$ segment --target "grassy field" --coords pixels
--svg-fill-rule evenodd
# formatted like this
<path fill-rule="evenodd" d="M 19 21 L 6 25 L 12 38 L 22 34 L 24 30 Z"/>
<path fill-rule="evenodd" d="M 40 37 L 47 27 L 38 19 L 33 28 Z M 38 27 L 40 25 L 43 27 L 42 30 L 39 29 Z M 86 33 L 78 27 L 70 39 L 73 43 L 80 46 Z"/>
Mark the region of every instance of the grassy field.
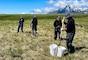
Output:
<path fill-rule="evenodd" d="M 18 23 L 20 15 L 6 15 L 2 14 L 4 15 L 0 15 L 0 60 L 88 60 L 88 15 L 81 14 L 80 16 L 80 14 L 76 15 L 72 15 L 75 20 L 76 29 L 76 33 L 73 43 L 76 48 L 76 52 L 72 54 L 67 54 L 67 55 L 60 58 L 58 57 L 54 57 L 50 55 L 49 46 L 49 45 L 54 43 L 55 44 L 59 45 L 60 41 L 58 40 L 55 41 L 53 38 L 54 36 L 54 32 L 53 23 L 55 19 L 56 16 L 59 16 L 55 14 L 49 15 L 36 15 L 38 18 L 38 33 L 36 37 L 32 36 L 32 34 L 28 32 L 32 31 L 31 30 L 30 21 L 34 15 L 23 15 L 24 19 L 25 19 L 24 26 L 24 30 L 23 34 L 22 32 L 17 33 Z M 66 47 L 66 41 L 62 40 L 64 41 L 61 41 L 61 45 L 65 47 Z M 63 37 L 67 36 L 64 33 Z M 60 15 L 63 16 L 63 15 L 64 14 Z"/>

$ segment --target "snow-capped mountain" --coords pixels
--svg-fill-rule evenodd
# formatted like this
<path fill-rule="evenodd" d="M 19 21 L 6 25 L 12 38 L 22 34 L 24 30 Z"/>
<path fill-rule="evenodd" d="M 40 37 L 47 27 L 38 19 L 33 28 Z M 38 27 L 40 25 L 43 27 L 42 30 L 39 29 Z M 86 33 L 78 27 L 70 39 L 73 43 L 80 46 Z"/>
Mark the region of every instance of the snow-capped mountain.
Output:
<path fill-rule="evenodd" d="M 63 13 L 67 13 L 80 14 L 88 14 L 88 9 L 79 8 L 71 7 L 69 6 L 71 5 L 68 5 L 64 7 L 64 8 L 56 10 L 56 11 L 49 12 L 49 14 L 54 14 Z"/>

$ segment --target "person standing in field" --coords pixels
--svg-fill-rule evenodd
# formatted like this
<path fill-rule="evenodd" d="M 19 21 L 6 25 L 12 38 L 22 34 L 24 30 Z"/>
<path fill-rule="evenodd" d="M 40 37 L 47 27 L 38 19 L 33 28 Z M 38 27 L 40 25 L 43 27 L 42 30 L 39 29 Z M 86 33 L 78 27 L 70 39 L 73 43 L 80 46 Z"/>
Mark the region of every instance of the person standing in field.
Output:
<path fill-rule="evenodd" d="M 73 16 L 66 16 L 67 20 L 68 20 L 66 25 L 66 23 L 65 22 L 66 26 L 65 28 L 61 28 L 62 31 L 66 31 L 67 32 L 66 37 L 67 38 L 61 38 L 65 40 L 66 40 L 66 45 L 69 53 L 74 53 L 75 51 L 74 46 L 72 44 L 75 33 L 75 22 L 73 18 L 71 17 Z"/>
<path fill-rule="evenodd" d="M 62 27 L 61 17 L 59 15 L 54 22 L 53 26 L 54 24 L 54 39 L 57 40 L 57 36 L 60 40 L 61 27 Z"/>
<path fill-rule="evenodd" d="M 20 27 L 22 32 L 23 32 L 23 28 L 24 18 L 21 16 L 18 23 L 18 31 L 17 31 L 18 33 L 20 29 Z"/>
<path fill-rule="evenodd" d="M 34 16 L 31 22 L 32 30 L 32 35 L 35 36 L 36 36 L 37 31 L 37 27 L 38 23 L 37 18 L 38 17 Z"/>

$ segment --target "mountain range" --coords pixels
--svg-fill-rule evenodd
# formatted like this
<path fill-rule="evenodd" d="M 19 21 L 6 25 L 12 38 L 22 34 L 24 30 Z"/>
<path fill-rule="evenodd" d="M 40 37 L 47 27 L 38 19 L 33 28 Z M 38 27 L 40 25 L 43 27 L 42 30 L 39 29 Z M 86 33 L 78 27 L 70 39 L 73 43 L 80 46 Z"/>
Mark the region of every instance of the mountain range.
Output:
<path fill-rule="evenodd" d="M 65 13 L 66 13 L 79 14 L 88 14 L 88 9 L 79 8 L 71 7 L 69 6 L 71 5 L 68 5 L 63 8 L 59 9 L 55 11 L 50 12 L 47 14 L 57 14 L 62 13 L 60 14 Z"/>

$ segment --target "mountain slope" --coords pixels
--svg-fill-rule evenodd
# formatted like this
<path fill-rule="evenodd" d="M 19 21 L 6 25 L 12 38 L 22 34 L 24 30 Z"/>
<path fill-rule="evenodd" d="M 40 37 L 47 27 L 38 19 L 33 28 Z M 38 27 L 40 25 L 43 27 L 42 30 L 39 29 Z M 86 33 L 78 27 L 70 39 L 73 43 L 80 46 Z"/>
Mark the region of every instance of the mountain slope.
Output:
<path fill-rule="evenodd" d="M 67 13 L 80 14 L 84 14 L 82 13 L 86 14 L 85 13 L 87 14 L 88 13 L 88 9 L 83 9 L 81 8 L 82 9 L 78 8 L 73 7 L 75 8 L 69 6 L 69 5 L 65 6 L 64 8 L 56 10 L 56 11 L 49 12 L 49 14 L 56 14 L 63 13 Z"/>

